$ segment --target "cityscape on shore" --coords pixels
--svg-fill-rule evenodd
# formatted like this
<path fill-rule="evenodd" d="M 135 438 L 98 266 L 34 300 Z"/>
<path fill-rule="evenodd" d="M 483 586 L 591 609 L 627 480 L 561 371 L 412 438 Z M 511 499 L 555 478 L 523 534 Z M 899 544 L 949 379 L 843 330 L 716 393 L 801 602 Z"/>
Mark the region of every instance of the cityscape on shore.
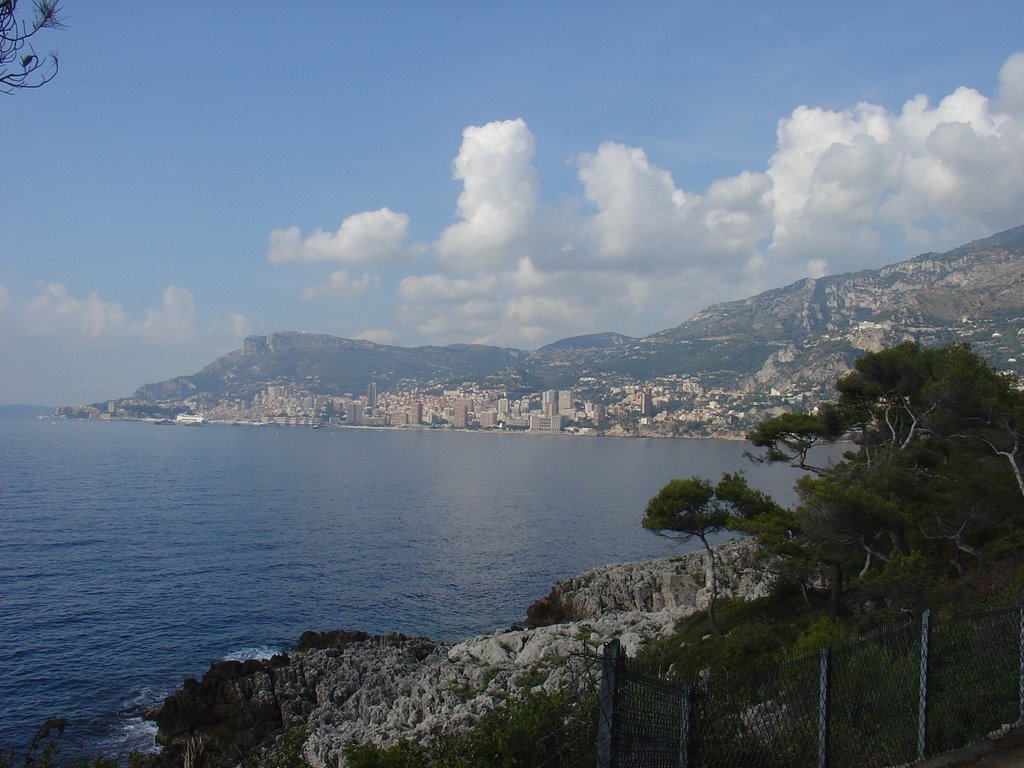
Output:
<path fill-rule="evenodd" d="M 132 396 L 88 405 L 58 407 L 53 415 L 68 418 L 130 419 L 191 424 L 210 422 L 321 427 L 434 428 L 666 437 L 741 437 L 762 421 L 784 412 L 807 411 L 835 396 L 834 386 L 861 355 L 910 341 L 926 346 L 967 344 L 998 370 L 1019 377 L 1024 373 L 1024 322 L 1019 289 L 1024 280 L 1024 229 L 1022 225 L 943 254 L 925 254 L 876 270 L 804 280 L 745 299 L 709 307 L 680 325 L 639 339 L 609 332 L 565 339 L 532 351 L 481 345 L 400 347 L 293 330 L 246 338 L 241 346 L 195 373 L 140 387 Z"/>
<path fill-rule="evenodd" d="M 672 376 L 657 382 L 598 387 L 594 381 L 582 381 L 579 389 L 553 389 L 521 395 L 483 388 L 468 381 L 458 388 L 382 391 L 372 382 L 364 393 L 329 396 L 291 384 L 269 384 L 253 395 L 252 400 L 195 398 L 157 404 L 129 399 L 111 400 L 102 405 L 57 407 L 53 415 L 64 418 L 130 419 L 191 425 L 211 423 L 320 427 L 428 428 L 513 431 L 547 434 L 557 433 L 679 437 L 730 436 L 742 434 L 761 420 L 784 411 L 810 407 L 828 393 L 811 391 L 784 395 L 773 390 L 759 395 L 704 387 L 696 377 Z"/>

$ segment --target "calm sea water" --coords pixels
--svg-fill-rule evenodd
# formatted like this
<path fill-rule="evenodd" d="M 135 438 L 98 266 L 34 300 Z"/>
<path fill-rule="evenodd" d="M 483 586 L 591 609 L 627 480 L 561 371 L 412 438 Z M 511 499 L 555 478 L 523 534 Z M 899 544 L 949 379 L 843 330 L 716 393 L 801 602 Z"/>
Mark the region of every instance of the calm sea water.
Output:
<path fill-rule="evenodd" d="M 669 478 L 696 474 L 716 478 L 725 470 L 744 468 L 753 485 L 790 499 L 793 470 L 753 466 L 743 458 L 740 442 L 638 440 L 424 431 L 354 430 L 219 426 L 187 427 L 118 422 L 5 419 L 0 424 L 0 751 L 22 749 L 43 719 L 54 714 L 72 721 L 66 755 L 153 748 L 153 731 L 138 715 L 215 660 L 258 656 L 289 648 L 303 630 L 338 628 L 401 632 L 452 641 L 507 625 L 524 617 L 526 605 L 546 593 L 553 582 L 598 565 L 675 554 L 679 547 L 640 528 L 643 505 Z"/>

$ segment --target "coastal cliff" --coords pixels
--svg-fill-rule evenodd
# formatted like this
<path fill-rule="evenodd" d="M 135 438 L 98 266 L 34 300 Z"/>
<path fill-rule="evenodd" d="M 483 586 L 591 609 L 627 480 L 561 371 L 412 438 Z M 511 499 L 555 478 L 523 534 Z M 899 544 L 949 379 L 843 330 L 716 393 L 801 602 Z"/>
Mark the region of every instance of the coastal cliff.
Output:
<path fill-rule="evenodd" d="M 342 766 L 344 746 L 353 742 L 386 746 L 404 739 L 425 743 L 440 733 L 466 728 L 493 708 L 511 691 L 530 689 L 557 690 L 568 685 L 565 659 L 573 654 L 594 653 L 605 643 L 618 637 L 629 656 L 635 654 L 647 639 L 669 634 L 681 618 L 707 607 L 711 565 L 704 551 L 646 562 L 604 566 L 556 584 L 549 595 L 529 608 L 527 627 L 501 630 L 453 645 L 396 634 L 371 636 L 358 632 L 305 633 L 293 653 L 268 660 L 214 663 L 201 681 L 191 680 L 149 716 L 159 725 L 158 739 L 170 759 L 183 752 L 190 739 L 201 740 L 208 748 L 236 758 L 266 742 L 269 736 L 296 726 L 306 730 L 305 756 L 312 766 Z M 737 539 L 718 545 L 719 594 L 748 600 L 766 595 L 771 580 L 752 539 Z"/>

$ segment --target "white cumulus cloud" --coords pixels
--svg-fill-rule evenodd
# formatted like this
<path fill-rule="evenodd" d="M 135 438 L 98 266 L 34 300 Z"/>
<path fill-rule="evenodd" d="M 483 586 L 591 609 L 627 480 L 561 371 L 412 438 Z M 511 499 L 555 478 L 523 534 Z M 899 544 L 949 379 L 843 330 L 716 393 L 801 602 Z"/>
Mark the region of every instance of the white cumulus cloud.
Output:
<path fill-rule="evenodd" d="M 163 291 L 160 309 L 146 309 L 144 321 L 130 325 L 130 332 L 139 336 L 148 342 L 160 344 L 181 344 L 193 339 L 195 328 L 195 319 L 194 296 L 187 290 L 171 285 Z"/>
<path fill-rule="evenodd" d="M 252 321 L 245 315 L 237 312 L 229 314 L 224 327 L 225 331 L 236 338 L 243 339 L 252 333 Z"/>
<path fill-rule="evenodd" d="M 327 280 L 323 283 L 305 288 L 300 297 L 305 300 L 320 298 L 326 298 L 350 299 L 366 294 L 371 290 L 379 288 L 381 283 L 379 276 L 367 273 L 356 277 L 350 276 L 347 270 L 342 269 L 332 273 Z"/>
<path fill-rule="evenodd" d="M 23 309 L 24 330 L 31 336 L 57 336 L 62 335 L 92 340 L 109 339 L 126 336 L 130 323 L 128 315 L 119 304 L 101 300 L 95 292 L 91 292 L 81 299 L 71 296 L 64 284 L 50 283 L 44 287 L 40 294 L 28 300 Z"/>
<path fill-rule="evenodd" d="M 1004 64 L 1000 71 L 999 78 L 1000 83 L 998 97 L 1000 109 L 1006 113 L 1018 118 L 1024 117 L 1024 53 L 1019 52 L 1010 56 Z"/>
<path fill-rule="evenodd" d="M 933 106 L 923 94 L 908 100 L 898 113 L 864 103 L 840 112 L 800 106 L 778 124 L 778 149 L 770 161 L 774 227 L 769 251 L 770 261 L 791 274 L 793 269 L 808 271 L 812 263 L 824 261 L 830 270 L 850 269 L 877 264 L 894 245 L 909 248 L 947 244 L 1018 224 L 1024 196 L 1024 118 L 998 111 L 985 96 L 962 86 Z M 1002 91 L 1012 105 L 1018 88 L 1024 90 L 1024 68 L 1013 56 L 1003 69 Z M 892 259 L 911 254 L 899 250 Z M 886 248 L 886 236 L 897 239 Z"/>
<path fill-rule="evenodd" d="M 209 323 L 206 329 L 206 337 L 213 341 L 217 349 L 232 349 L 238 347 L 243 339 L 254 332 L 254 323 L 249 317 L 242 313 L 234 312 L 228 314 L 226 318 L 216 317 Z"/>
<path fill-rule="evenodd" d="M 194 338 L 194 297 L 189 291 L 172 285 L 163 291 L 160 308 L 146 310 L 142 319 L 132 320 L 120 304 L 103 300 L 94 291 L 81 298 L 72 296 L 64 284 L 50 283 L 45 286 L 39 294 L 27 300 L 21 310 L 21 326 L 26 335 L 40 337 L 60 337 L 105 345 L 135 340 L 158 346 L 183 344 Z"/>
<path fill-rule="evenodd" d="M 394 260 L 402 255 L 410 219 L 405 213 L 397 213 L 383 207 L 377 210 L 354 214 L 344 219 L 338 229 L 333 233 L 318 229 L 304 239 L 298 227 L 274 230 L 269 234 L 267 259 L 272 263 L 279 264 L 290 262 L 339 262 L 351 265 L 377 264 Z"/>
<path fill-rule="evenodd" d="M 467 127 L 463 132 L 462 145 L 453 165 L 453 177 L 464 184 L 457 205 L 459 220 L 445 229 L 436 244 L 436 249 L 443 263 L 454 269 L 467 271 L 499 267 L 516 256 L 514 249 L 528 234 L 535 208 L 538 186 L 532 160 L 534 153 L 534 139 L 522 118 Z"/>
<path fill-rule="evenodd" d="M 393 331 L 386 329 L 365 329 L 355 334 L 355 338 L 364 340 L 383 345 L 399 345 L 401 342 L 401 337 Z"/>
<path fill-rule="evenodd" d="M 660 255 L 674 246 L 678 249 L 681 244 L 678 238 L 686 223 L 686 194 L 676 187 L 670 173 L 651 164 L 642 149 L 611 142 L 601 145 L 595 154 L 583 155 L 580 159 L 578 176 L 586 198 L 599 209 L 587 226 L 593 236 L 598 257 L 611 262 L 635 260 L 641 250 L 647 258 Z"/>
<path fill-rule="evenodd" d="M 409 276 L 402 279 L 397 290 L 397 296 L 406 301 L 415 301 L 428 302 L 462 300 L 487 296 L 493 293 L 497 287 L 498 277 L 492 274 L 474 276 L 469 278 L 451 278 L 441 274 L 432 274 L 423 276 Z"/>
<path fill-rule="evenodd" d="M 453 177 L 461 183 L 455 215 L 430 246 L 403 247 L 408 221 L 387 210 L 348 217 L 336 233 L 315 232 L 304 240 L 297 228 L 271 232 L 271 262 L 340 261 L 349 266 L 387 260 L 355 242 L 383 244 L 378 254 L 415 253 L 418 274 L 386 275 L 398 305 L 393 316 L 405 339 L 435 343 L 462 341 L 529 346 L 572 335 L 611 329 L 639 336 L 678 324 L 709 304 L 742 297 L 806 277 L 879 266 L 928 250 L 944 249 L 1024 222 L 1024 52 L 1006 59 L 993 99 L 967 86 L 934 98 L 912 93 L 899 108 L 863 102 L 839 110 L 801 104 L 776 122 L 776 148 L 761 166 L 713 181 L 701 190 L 686 187 L 685 169 L 666 168 L 645 148 L 609 140 L 575 155 L 577 188 L 554 203 L 542 202 L 534 161 L 535 139 L 524 119 L 513 119 L 465 127 L 453 165 Z M 342 271 L 302 295 L 349 298 L 386 285 L 381 278 Z"/>
<path fill-rule="evenodd" d="M 575 243 L 567 262 L 597 268 L 615 267 L 627 273 L 645 273 L 665 269 L 681 269 L 700 263 L 738 270 L 756 253 L 759 243 L 771 235 L 771 178 L 763 173 L 747 172 L 713 182 L 703 195 L 679 188 L 668 171 L 651 163 L 643 149 L 610 142 L 601 145 L 596 153 L 580 155 L 578 176 L 586 199 L 597 210 L 582 223 L 582 241 Z"/>

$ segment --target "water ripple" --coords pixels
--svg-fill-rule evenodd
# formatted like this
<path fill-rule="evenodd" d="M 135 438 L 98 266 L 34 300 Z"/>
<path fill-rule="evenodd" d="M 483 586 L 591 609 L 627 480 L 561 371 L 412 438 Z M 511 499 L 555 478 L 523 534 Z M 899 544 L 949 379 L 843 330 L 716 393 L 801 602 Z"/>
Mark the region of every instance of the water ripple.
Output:
<path fill-rule="evenodd" d="M 672 544 L 644 532 L 638 521 L 647 499 L 674 475 L 711 475 L 743 467 L 740 443 L 521 438 L 445 432 L 386 432 L 208 427 L 157 429 L 143 423 L 5 420 L 0 437 L 0 639 L 7 663 L 0 667 L 0 752 L 19 750 L 46 716 L 66 716 L 85 755 L 152 746 L 152 728 L 138 716 L 190 676 L 221 658 L 252 658 L 285 649 L 306 629 L 350 628 L 376 632 L 395 630 L 453 640 L 508 624 L 524 615 L 527 603 L 548 591 L 551 582 L 601 564 L 670 554 Z M 753 484 L 784 494 L 793 478 L 779 469 L 747 468 Z"/>

